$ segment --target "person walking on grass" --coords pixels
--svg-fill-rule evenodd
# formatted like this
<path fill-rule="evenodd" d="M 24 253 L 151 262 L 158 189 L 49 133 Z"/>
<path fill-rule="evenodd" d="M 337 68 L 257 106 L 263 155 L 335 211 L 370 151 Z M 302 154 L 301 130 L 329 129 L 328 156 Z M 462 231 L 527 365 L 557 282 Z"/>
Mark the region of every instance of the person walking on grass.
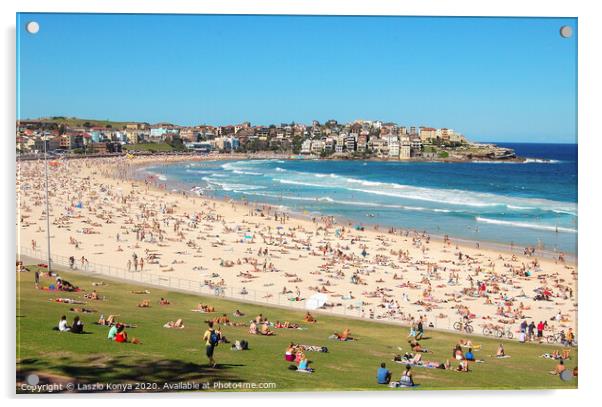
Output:
<path fill-rule="evenodd" d="M 216 346 L 218 346 L 219 341 L 220 337 L 219 333 L 213 328 L 213 321 L 208 321 L 208 328 L 205 332 L 203 338 L 206 343 L 206 355 L 209 360 L 210 367 L 215 367 L 216 365 L 214 358 L 214 351 Z"/>
<path fill-rule="evenodd" d="M 422 315 L 419 319 L 417 326 L 416 335 L 416 340 L 418 340 L 422 339 L 424 334 L 423 318 Z"/>

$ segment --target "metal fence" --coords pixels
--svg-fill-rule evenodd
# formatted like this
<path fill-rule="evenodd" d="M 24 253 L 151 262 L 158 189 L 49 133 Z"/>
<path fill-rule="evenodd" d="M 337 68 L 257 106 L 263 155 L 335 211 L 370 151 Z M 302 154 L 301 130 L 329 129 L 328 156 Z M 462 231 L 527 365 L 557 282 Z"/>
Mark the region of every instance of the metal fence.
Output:
<path fill-rule="evenodd" d="M 248 289 L 241 287 L 225 287 L 211 286 L 200 280 L 193 280 L 143 271 L 134 271 L 93 262 L 87 262 L 83 264 L 76 258 L 72 268 L 68 255 L 51 254 L 51 263 L 53 267 L 59 266 L 64 270 L 75 273 L 100 275 L 129 282 L 135 282 L 147 285 L 186 292 L 206 296 L 214 296 L 244 302 L 291 308 L 299 310 L 306 310 L 306 300 L 296 301 L 290 300 L 291 294 L 275 294 L 260 290 Z M 310 310 L 321 314 L 334 315 L 356 318 L 367 319 L 372 321 L 400 325 L 408 325 L 407 321 L 394 318 L 369 318 L 369 312 L 363 311 L 360 302 L 356 301 L 337 307 L 331 307 L 324 309 Z M 453 326 L 461 317 L 430 318 L 427 324 L 432 329 L 455 331 Z M 46 264 L 48 260 L 47 252 L 22 246 L 17 248 L 17 254 L 37 259 Z M 474 323 L 474 335 L 482 335 L 482 328 Z"/>

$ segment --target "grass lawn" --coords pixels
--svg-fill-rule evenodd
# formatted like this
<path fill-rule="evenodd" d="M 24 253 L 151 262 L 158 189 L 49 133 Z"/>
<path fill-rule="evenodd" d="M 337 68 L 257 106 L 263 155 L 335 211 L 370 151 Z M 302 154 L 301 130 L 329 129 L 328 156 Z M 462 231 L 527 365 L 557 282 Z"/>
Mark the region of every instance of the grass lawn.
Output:
<path fill-rule="evenodd" d="M 85 324 L 86 335 L 76 335 L 52 330 L 63 313 L 72 322 L 75 313 L 68 310 L 75 305 L 49 302 L 49 298 L 64 297 L 82 300 L 84 292 L 72 293 L 43 291 L 34 288 L 33 273 L 24 272 L 17 275 L 17 377 L 19 383 L 34 372 L 45 382 L 107 383 L 141 382 L 156 383 L 160 390 L 165 382 L 235 382 L 276 383 L 276 391 L 330 390 L 370 390 L 407 391 L 375 384 L 375 370 L 383 360 L 397 381 L 404 366 L 391 361 L 399 346 L 409 352 L 406 327 L 315 314 L 318 324 L 302 324 L 303 312 L 205 297 L 111 281 L 105 278 L 60 272 L 62 277 L 88 292 L 95 288 L 106 300 L 88 302 L 84 307 L 99 310 L 93 314 L 79 314 Z M 412 368 L 418 389 L 486 389 L 577 388 L 577 379 L 565 382 L 547 373 L 557 365 L 555 361 L 538 357 L 556 348 L 547 345 L 504 342 L 509 359 L 492 358 L 498 344 L 494 339 L 474 337 L 472 342 L 483 346 L 475 355 L 486 363 L 471 364 L 471 372 L 465 373 L 436 369 Z M 249 351 L 230 351 L 230 344 L 220 344 L 216 349 L 217 369 L 208 368 L 201 337 L 206 328 L 204 321 L 224 313 L 233 321 L 247 322 L 260 313 L 272 320 L 298 322 L 307 330 L 275 329 L 275 336 L 269 337 L 250 335 L 245 327 L 223 327 L 223 332 L 230 341 L 246 339 L 250 346 Z M 284 360 L 284 351 L 290 341 L 310 345 L 328 346 L 329 353 L 307 352 L 315 372 L 311 375 L 288 370 L 289 363 Z M 461 336 L 451 333 L 426 330 L 429 338 L 420 342 L 433 353 L 423 354 L 423 360 L 444 361 L 451 357 L 452 348 Z M 130 338 L 140 338 L 142 345 L 120 344 L 106 339 L 108 328 L 94 324 L 101 313 L 120 315 L 119 319 L 139 326 L 128 330 Z M 335 331 L 341 331 L 348 326 L 357 341 L 339 342 L 327 339 Z M 214 305 L 217 313 L 205 314 L 190 312 L 199 303 Z M 163 323 L 183 317 L 185 328 L 180 330 L 163 328 Z M 566 365 L 570 370 L 576 365 L 578 349 L 573 349 Z M 152 306 L 144 309 L 136 307 L 144 299 L 150 299 Z M 169 298 L 171 305 L 161 306 L 157 303 L 160 297 Z M 245 317 L 236 318 L 231 315 L 237 308 L 246 313 Z M 132 294 L 132 290 L 149 289 L 151 293 L 147 295 Z M 47 286 L 55 280 L 42 277 L 42 285 Z M 107 286 L 93 287 L 92 282 L 104 281 Z"/>
<path fill-rule="evenodd" d="M 83 127 L 85 123 L 89 123 L 91 127 L 102 127 L 106 128 L 107 125 L 110 125 L 113 130 L 122 130 L 130 122 L 120 122 L 108 120 L 84 119 L 69 117 L 55 117 L 51 118 L 43 118 L 39 120 L 46 122 L 51 122 L 59 124 L 63 124 L 68 127 Z"/>

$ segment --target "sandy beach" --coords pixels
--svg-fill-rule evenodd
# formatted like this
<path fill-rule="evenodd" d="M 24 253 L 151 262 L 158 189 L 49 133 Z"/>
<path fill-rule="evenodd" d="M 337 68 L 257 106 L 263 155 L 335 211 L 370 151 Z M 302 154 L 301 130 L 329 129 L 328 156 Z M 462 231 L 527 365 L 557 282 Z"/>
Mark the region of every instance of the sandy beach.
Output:
<path fill-rule="evenodd" d="M 136 166 L 187 159 L 191 157 L 156 157 L 132 158 L 119 157 L 54 161 L 50 163 L 50 216 L 52 253 L 67 257 L 73 256 L 75 268 L 85 269 L 88 262 L 124 269 L 137 281 L 136 274 L 153 273 L 201 282 L 208 287 L 245 296 L 244 292 L 253 293 L 256 301 L 282 299 L 281 305 L 302 306 L 302 301 L 319 292 L 326 296 L 325 310 L 351 310 L 366 318 L 394 320 L 406 323 L 421 316 L 436 327 L 447 328 L 467 314 L 472 318 L 475 333 L 481 333 L 483 324 L 509 326 L 515 332 L 522 321 L 547 321 L 550 330 L 577 328 L 577 265 L 562 260 L 501 252 L 483 247 L 457 245 L 453 238 L 442 241 L 421 233 L 384 228 L 359 230 L 351 224 L 337 222 L 331 217 L 303 219 L 281 212 L 279 208 L 238 202 L 226 202 L 171 190 L 157 178 L 131 179 Z M 46 251 L 46 223 L 43 161 L 17 162 L 17 252 L 20 246 Z"/>

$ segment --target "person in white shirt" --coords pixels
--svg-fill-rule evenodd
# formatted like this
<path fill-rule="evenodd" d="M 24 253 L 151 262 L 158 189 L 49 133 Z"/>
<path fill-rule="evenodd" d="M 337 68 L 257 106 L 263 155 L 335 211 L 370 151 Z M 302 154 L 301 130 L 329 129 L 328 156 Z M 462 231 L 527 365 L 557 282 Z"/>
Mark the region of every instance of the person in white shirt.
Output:
<path fill-rule="evenodd" d="M 68 325 L 66 316 L 63 315 L 60 320 L 58 325 L 58 329 L 61 333 L 62 332 L 70 331 L 70 327 Z"/>

